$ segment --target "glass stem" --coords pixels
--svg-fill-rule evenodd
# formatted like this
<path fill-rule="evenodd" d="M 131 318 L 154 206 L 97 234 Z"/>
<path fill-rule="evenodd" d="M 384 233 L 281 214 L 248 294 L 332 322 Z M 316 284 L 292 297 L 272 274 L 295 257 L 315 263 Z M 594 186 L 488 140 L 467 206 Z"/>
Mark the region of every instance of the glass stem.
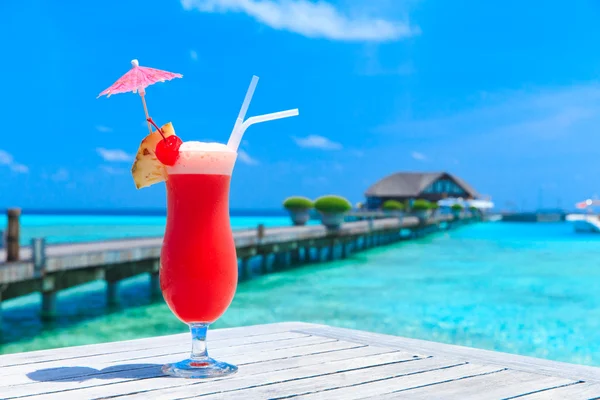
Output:
<path fill-rule="evenodd" d="M 190 324 L 190 329 L 192 336 L 192 349 L 190 358 L 193 360 L 204 360 L 208 359 L 208 355 L 206 343 L 206 337 L 208 328 L 208 324 L 196 323 Z"/>

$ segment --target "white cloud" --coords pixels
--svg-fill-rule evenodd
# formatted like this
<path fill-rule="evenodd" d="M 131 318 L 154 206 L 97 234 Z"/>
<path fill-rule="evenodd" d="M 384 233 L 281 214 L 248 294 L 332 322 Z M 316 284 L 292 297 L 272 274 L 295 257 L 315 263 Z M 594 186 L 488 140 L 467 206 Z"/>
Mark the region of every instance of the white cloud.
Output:
<path fill-rule="evenodd" d="M 133 160 L 133 156 L 120 149 L 113 149 L 97 148 L 96 150 L 99 155 L 106 161 L 111 162 L 128 162 Z"/>
<path fill-rule="evenodd" d="M 210 13 L 223 13 L 230 12 L 243 13 L 274 29 L 290 31 L 311 38 L 323 38 L 342 41 L 366 41 L 379 42 L 397 40 L 413 36 L 419 34 L 419 28 L 411 26 L 407 21 L 394 21 L 380 17 L 368 16 L 366 10 L 353 16 L 348 15 L 334 5 L 324 1 L 315 2 L 306 0 L 181 0 L 182 7 L 187 10 L 195 9 L 201 12 Z"/>
<path fill-rule="evenodd" d="M 12 171 L 19 173 L 28 173 L 29 171 L 29 167 L 23 164 L 15 163 L 10 166 L 10 167 Z"/>
<path fill-rule="evenodd" d="M 109 127 L 100 125 L 95 126 L 96 130 L 102 133 L 108 133 L 113 131 L 113 129 Z"/>
<path fill-rule="evenodd" d="M 0 150 L 0 165 L 11 165 L 13 162 L 13 156 L 9 153 L 3 150 Z"/>
<path fill-rule="evenodd" d="M 4 165 L 9 167 L 13 172 L 20 173 L 28 173 L 30 169 L 26 165 L 19 163 L 15 162 L 14 157 L 8 152 L 0 149 L 0 165 Z"/>
<path fill-rule="evenodd" d="M 348 152 L 356 157 L 361 158 L 364 156 L 364 152 L 360 150 L 351 150 Z"/>
<path fill-rule="evenodd" d="M 128 171 L 124 168 L 114 167 L 115 166 L 102 165 L 100 168 L 106 173 L 112 175 L 121 175 L 126 173 Z"/>
<path fill-rule="evenodd" d="M 258 165 L 259 161 L 251 157 L 248 153 L 243 150 L 239 150 L 238 153 L 238 159 L 242 162 L 248 165 Z"/>
<path fill-rule="evenodd" d="M 50 176 L 51 179 L 56 182 L 63 182 L 68 180 L 70 175 L 68 170 L 64 168 L 59 168 L 57 171 Z"/>
<path fill-rule="evenodd" d="M 198 55 L 196 51 L 194 50 L 190 50 L 190 57 L 193 61 L 197 61 L 198 57 Z"/>
<path fill-rule="evenodd" d="M 335 142 L 325 137 L 317 135 L 310 135 L 306 137 L 292 137 L 298 146 L 306 148 L 317 148 L 327 150 L 339 150 L 343 147 L 341 143 Z"/>
<path fill-rule="evenodd" d="M 428 159 L 426 155 L 422 153 L 414 151 L 411 153 L 411 157 L 416 160 L 422 161 L 426 161 Z"/>

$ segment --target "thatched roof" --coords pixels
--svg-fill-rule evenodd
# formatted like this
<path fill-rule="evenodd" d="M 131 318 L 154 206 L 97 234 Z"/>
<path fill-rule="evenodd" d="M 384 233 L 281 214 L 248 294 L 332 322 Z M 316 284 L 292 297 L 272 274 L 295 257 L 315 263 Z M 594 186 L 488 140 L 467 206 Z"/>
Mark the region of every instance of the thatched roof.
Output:
<path fill-rule="evenodd" d="M 437 180 L 443 178 L 448 178 L 453 181 L 459 186 L 464 189 L 466 193 L 473 197 L 478 197 L 478 193 L 473 188 L 460 178 L 444 172 L 422 173 L 424 172 L 400 172 L 387 176 L 374 184 L 364 193 L 368 197 L 417 197 L 431 184 Z"/>

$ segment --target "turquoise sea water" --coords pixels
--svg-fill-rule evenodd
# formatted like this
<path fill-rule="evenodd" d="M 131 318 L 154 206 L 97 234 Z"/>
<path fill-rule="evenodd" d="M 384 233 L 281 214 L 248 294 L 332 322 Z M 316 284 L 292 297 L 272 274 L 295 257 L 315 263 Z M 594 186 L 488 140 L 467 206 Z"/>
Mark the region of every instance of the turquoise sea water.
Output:
<path fill-rule="evenodd" d="M 457 230 L 356 254 L 347 260 L 309 266 L 256 278 L 240 285 L 232 305 L 214 327 L 224 327 L 294 320 L 320 323 L 579 363 L 600 366 L 600 236 L 575 234 L 569 224 L 525 224 L 489 223 L 464 227 Z M 125 307 L 105 314 L 103 284 L 96 283 L 59 295 L 59 306 L 64 317 L 52 325 L 42 325 L 35 316 L 39 305 L 20 299 L 5 305 L 5 322 L 14 328 L 4 334 L 5 341 L 11 341 L 0 348 L 3 353 L 159 335 L 186 331 L 186 327 L 174 318 L 162 301 L 151 302 L 148 298 L 147 278 L 134 278 L 121 287 Z M 77 301 L 82 295 L 87 301 Z"/>

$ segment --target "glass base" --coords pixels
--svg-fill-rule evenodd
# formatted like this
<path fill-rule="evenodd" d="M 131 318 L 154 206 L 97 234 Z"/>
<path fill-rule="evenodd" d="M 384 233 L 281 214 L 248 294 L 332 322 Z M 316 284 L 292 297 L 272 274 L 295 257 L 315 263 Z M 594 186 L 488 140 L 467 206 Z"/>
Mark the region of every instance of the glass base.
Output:
<path fill-rule="evenodd" d="M 236 366 L 215 360 L 211 358 L 205 358 L 207 359 L 197 360 L 188 359 L 175 363 L 167 364 L 162 367 L 162 372 L 171 376 L 185 378 L 213 378 L 222 377 L 236 373 L 238 369 Z"/>

